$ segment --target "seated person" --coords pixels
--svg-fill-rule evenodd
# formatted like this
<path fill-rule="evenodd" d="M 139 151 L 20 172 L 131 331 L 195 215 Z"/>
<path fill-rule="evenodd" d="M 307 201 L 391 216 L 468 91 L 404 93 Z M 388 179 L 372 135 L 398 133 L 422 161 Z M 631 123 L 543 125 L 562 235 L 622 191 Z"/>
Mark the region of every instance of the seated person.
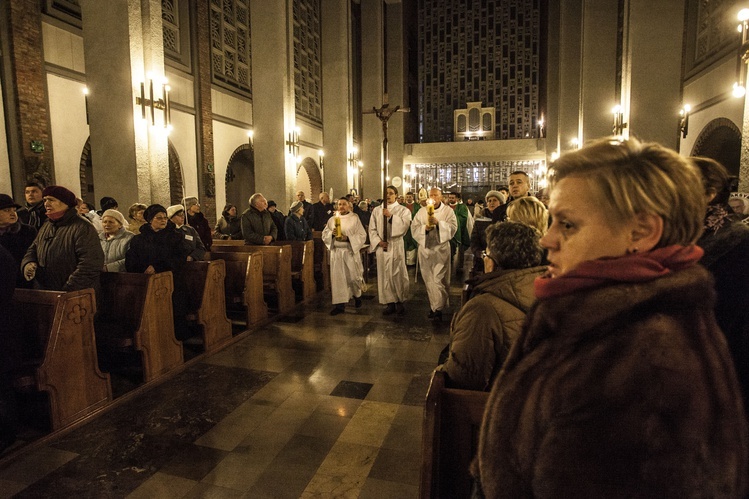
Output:
<path fill-rule="evenodd" d="M 526 196 L 512 201 L 508 206 L 506 211 L 508 220 L 519 222 L 535 228 L 539 231 L 542 237 L 546 234 L 549 225 L 548 220 L 548 211 L 541 201 L 534 197 Z"/>
<path fill-rule="evenodd" d="M 183 205 L 174 205 L 167 208 L 167 215 L 170 221 L 183 236 L 183 242 L 188 252 L 187 261 L 201 261 L 205 259 L 206 249 L 197 231 L 192 227 L 185 224 L 185 211 Z"/>
<path fill-rule="evenodd" d="M 101 223 L 103 228 L 103 232 L 99 234 L 101 244 L 105 257 L 103 271 L 108 272 L 125 272 L 125 256 L 129 247 L 134 234 L 125 229 L 124 224 L 126 223 L 123 215 L 117 210 L 109 209 L 104 212 L 101 218 Z"/>
<path fill-rule="evenodd" d="M 135 203 L 131 205 L 128 211 L 128 217 L 130 220 L 128 223 L 127 229 L 134 234 L 139 234 L 140 230 L 140 227 L 146 223 L 143 215 L 145 210 L 148 207 L 144 204 L 140 203 Z"/>
<path fill-rule="evenodd" d="M 227 240 L 239 240 L 243 239 L 242 235 L 240 218 L 237 215 L 237 209 L 235 205 L 231 204 L 226 204 L 214 228 L 214 237 L 218 239 Z"/>
<path fill-rule="evenodd" d="M 437 368 L 446 373 L 450 387 L 475 390 L 489 390 L 523 325 L 526 315 L 534 301 L 533 281 L 545 272 L 546 268 L 540 265 L 543 252 L 539 242 L 540 236 L 537 230 L 521 223 L 508 221 L 489 226 L 487 230 L 487 248 L 483 256 L 485 273 L 473 280 L 473 296 L 456 315 L 451 324 L 449 355 L 446 362 Z"/>
<path fill-rule="evenodd" d="M 267 210 L 268 202 L 261 193 L 255 193 L 249 198 L 250 207 L 244 211 L 241 217 L 241 230 L 246 245 L 268 245 L 272 242 L 278 239 L 278 235 L 277 228 L 269 211 Z"/>
<path fill-rule="evenodd" d="M 284 230 L 287 240 L 293 240 L 304 241 L 313 239 L 312 230 L 304 216 L 304 204 L 298 201 L 291 206 L 289 215 L 284 222 Z"/>
<path fill-rule="evenodd" d="M 14 259 L 16 269 L 19 269 L 22 260 L 27 250 L 36 237 L 37 231 L 31 226 L 21 222 L 17 214 L 17 209 L 21 207 L 8 195 L 4 194 L 0 194 L 0 246 L 3 246 L 11 255 Z M 15 272 L 16 278 L 16 287 L 30 287 L 20 272 Z"/>

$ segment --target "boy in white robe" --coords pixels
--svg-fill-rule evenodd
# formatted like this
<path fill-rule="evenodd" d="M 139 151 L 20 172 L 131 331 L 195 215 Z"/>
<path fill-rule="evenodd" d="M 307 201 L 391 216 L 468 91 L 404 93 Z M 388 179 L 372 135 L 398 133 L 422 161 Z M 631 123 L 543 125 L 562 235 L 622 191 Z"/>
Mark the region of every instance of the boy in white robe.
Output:
<path fill-rule="evenodd" d="M 405 313 L 403 303 L 406 299 L 409 287 L 409 280 L 407 268 L 404 238 L 411 224 L 411 213 L 409 209 L 397 202 L 397 189 L 393 186 L 388 186 L 386 202 L 374 209 L 369 224 L 370 247 L 369 252 L 376 254 L 379 303 L 387 305 L 382 315 L 390 315 L 394 313 L 401 315 Z"/>
<path fill-rule="evenodd" d="M 330 270 L 333 308 L 329 314 L 336 315 L 344 312 L 344 305 L 354 298 L 356 308 L 362 307 L 361 296 L 364 285 L 363 266 L 360 255 L 360 249 L 366 246 L 366 232 L 363 227 L 358 216 L 352 211 L 351 206 L 346 198 L 341 198 L 338 202 L 338 212 L 328 220 L 322 234 L 322 239 L 330 251 Z M 338 237 L 336 223 L 337 219 L 340 223 L 340 237 Z"/>
<path fill-rule="evenodd" d="M 441 321 L 443 309 L 449 304 L 450 263 L 451 257 L 450 241 L 458 229 L 457 219 L 452 209 L 447 205 L 441 202 L 442 194 L 440 188 L 431 188 L 427 207 L 419 210 L 413 220 L 411 227 L 412 234 L 419 246 L 418 253 L 418 260 L 422 276 L 425 283 L 430 304 L 429 318 Z M 430 204 L 433 208 L 433 215 L 428 214 L 431 210 Z"/>

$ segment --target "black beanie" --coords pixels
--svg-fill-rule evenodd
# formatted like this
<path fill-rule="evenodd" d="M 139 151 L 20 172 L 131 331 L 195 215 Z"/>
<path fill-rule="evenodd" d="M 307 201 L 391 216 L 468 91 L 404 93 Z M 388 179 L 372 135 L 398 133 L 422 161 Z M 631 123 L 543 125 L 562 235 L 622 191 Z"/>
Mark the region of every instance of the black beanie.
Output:
<path fill-rule="evenodd" d="M 144 212 L 144 218 L 149 224 L 155 216 L 159 213 L 167 214 L 167 210 L 162 205 L 158 204 L 154 204 L 147 207 Z"/>

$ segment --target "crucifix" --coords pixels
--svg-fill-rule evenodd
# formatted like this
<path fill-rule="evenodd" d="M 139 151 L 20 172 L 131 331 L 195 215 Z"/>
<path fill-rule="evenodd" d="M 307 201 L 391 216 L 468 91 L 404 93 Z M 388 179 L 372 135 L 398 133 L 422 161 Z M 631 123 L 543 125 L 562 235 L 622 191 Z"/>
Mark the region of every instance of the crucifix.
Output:
<path fill-rule="evenodd" d="M 384 102 L 380 108 L 373 107 L 371 111 L 364 111 L 363 114 L 375 114 L 382 124 L 383 138 L 382 146 L 383 198 L 383 217 L 384 221 L 383 239 L 386 243 L 388 239 L 388 222 L 387 218 L 384 214 L 384 212 L 387 207 L 387 190 L 389 173 L 388 171 L 389 163 L 388 140 L 388 122 L 392 115 L 398 112 L 410 112 L 410 108 L 401 108 L 401 106 L 389 107 L 387 92 L 384 95 Z"/>

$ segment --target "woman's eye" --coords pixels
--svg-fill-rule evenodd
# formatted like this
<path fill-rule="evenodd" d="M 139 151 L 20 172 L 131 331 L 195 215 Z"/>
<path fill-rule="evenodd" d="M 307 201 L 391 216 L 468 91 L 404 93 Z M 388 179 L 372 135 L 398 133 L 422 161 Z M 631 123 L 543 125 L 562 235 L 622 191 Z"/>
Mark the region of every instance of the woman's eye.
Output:
<path fill-rule="evenodd" d="M 572 229 L 574 226 L 574 224 L 568 221 L 562 221 L 561 224 L 563 228 L 563 229 L 568 230 Z"/>

